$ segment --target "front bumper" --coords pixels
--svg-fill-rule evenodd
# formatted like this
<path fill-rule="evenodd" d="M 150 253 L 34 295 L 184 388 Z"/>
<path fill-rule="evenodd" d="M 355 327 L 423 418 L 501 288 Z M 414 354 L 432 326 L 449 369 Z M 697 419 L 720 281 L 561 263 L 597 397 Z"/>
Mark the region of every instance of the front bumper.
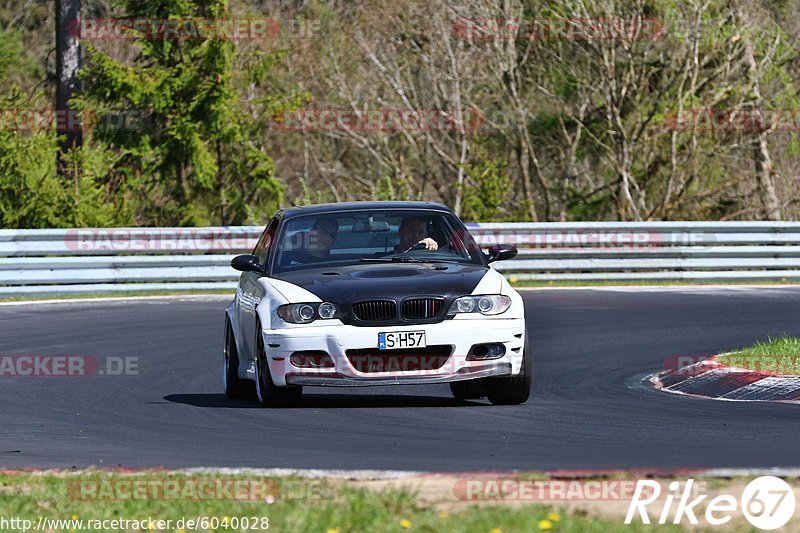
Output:
<path fill-rule="evenodd" d="M 441 383 L 495 376 L 510 376 L 520 373 L 525 340 L 525 323 L 523 318 L 513 319 L 486 318 L 461 320 L 457 318 L 434 324 L 364 327 L 338 324 L 279 330 L 262 330 L 264 345 L 273 381 L 276 385 L 353 386 Z M 346 355 L 348 350 L 377 349 L 379 332 L 420 331 L 426 333 L 426 343 L 430 347 L 447 345 L 451 347 L 450 354 L 441 366 L 434 368 L 422 364 L 411 370 L 361 372 Z M 292 353 L 305 351 L 327 352 L 334 364 L 332 368 L 303 368 L 294 366 L 290 360 Z M 475 344 L 497 343 L 505 345 L 505 356 L 490 360 L 468 360 L 467 356 Z M 393 350 L 380 351 L 380 357 L 393 358 Z M 386 368 L 407 368 L 388 364 Z"/>

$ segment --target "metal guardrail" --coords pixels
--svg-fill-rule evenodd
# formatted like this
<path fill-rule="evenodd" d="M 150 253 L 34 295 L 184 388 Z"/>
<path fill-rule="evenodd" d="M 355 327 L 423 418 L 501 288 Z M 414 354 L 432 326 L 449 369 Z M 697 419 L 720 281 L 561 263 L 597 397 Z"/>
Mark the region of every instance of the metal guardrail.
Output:
<path fill-rule="evenodd" d="M 495 267 L 509 277 L 525 280 L 559 281 L 568 280 L 800 280 L 800 223 L 748 222 L 671 222 L 629 223 L 600 222 L 596 223 L 499 223 L 469 225 L 470 232 L 483 247 L 498 243 L 515 244 L 521 253 L 514 260 L 496 263 Z M 135 228 L 24 230 L 0 230 L 0 295 L 24 295 L 169 290 L 234 289 L 239 275 L 228 265 L 232 255 L 251 251 L 261 232 L 262 227 L 212 227 L 208 228 Z"/>

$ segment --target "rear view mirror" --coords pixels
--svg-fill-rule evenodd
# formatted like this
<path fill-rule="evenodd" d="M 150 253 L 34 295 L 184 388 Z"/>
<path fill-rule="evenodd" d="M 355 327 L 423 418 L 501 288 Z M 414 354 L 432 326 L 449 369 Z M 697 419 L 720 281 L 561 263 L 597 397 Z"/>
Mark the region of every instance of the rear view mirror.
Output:
<path fill-rule="evenodd" d="M 352 228 L 352 233 L 388 232 L 390 229 L 389 223 L 385 220 L 375 220 L 371 218 L 367 219 L 360 219 L 355 221 Z"/>

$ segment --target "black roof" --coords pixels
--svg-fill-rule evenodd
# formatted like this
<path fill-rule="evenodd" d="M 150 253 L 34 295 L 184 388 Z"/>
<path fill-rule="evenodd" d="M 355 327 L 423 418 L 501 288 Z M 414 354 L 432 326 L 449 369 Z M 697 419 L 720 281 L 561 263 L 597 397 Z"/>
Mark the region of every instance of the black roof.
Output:
<path fill-rule="evenodd" d="M 349 202 L 318 204 L 303 206 L 292 207 L 284 210 L 284 218 L 289 218 L 297 216 L 315 214 L 330 213 L 342 211 L 358 210 L 405 209 L 422 209 L 434 211 L 441 211 L 452 213 L 450 208 L 442 204 L 431 202 L 409 201 L 359 201 L 355 202 Z"/>

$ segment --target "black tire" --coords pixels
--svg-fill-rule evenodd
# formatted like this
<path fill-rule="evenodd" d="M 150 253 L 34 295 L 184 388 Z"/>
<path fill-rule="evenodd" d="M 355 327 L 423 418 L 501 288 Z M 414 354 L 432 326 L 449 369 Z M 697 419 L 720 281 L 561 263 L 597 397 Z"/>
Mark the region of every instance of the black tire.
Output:
<path fill-rule="evenodd" d="M 263 339 L 261 335 L 260 324 L 256 329 L 257 334 L 256 347 L 256 394 L 260 404 L 264 407 L 289 407 L 298 405 L 302 398 L 302 394 L 303 390 L 302 386 L 294 386 L 280 387 L 274 384 L 269 370 L 263 345 Z"/>
<path fill-rule="evenodd" d="M 255 397 L 255 390 L 253 382 L 240 379 L 238 375 L 239 360 L 234 335 L 230 323 L 226 316 L 226 321 L 225 340 L 223 352 L 223 366 L 224 388 L 226 396 L 231 399 L 250 399 Z"/>
<path fill-rule="evenodd" d="M 483 379 L 470 380 L 451 382 L 449 385 L 454 398 L 461 400 L 471 400 L 484 398 L 487 395 Z"/>
<path fill-rule="evenodd" d="M 516 405 L 525 403 L 529 398 L 531 390 L 532 378 L 532 355 L 530 337 L 526 331 L 526 338 L 523 353 L 522 369 L 519 374 L 511 377 L 493 378 L 486 378 L 485 385 L 488 399 L 494 405 Z"/>

